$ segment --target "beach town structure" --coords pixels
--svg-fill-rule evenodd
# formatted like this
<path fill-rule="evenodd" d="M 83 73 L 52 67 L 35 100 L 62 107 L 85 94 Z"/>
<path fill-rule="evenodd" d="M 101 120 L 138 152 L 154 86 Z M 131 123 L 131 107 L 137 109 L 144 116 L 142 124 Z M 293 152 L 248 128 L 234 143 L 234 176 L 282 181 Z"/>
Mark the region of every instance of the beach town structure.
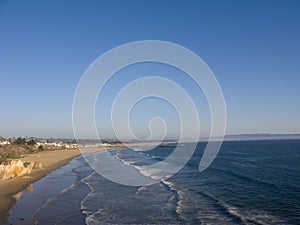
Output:
<path fill-rule="evenodd" d="M 36 140 L 36 146 L 47 146 L 60 147 L 68 149 L 75 148 L 77 148 L 77 144 L 75 143 L 60 141 L 54 141 L 40 140 Z M 15 138 L 11 138 L 7 139 L 1 137 L 0 140 L 0 145 L 4 146 L 5 145 L 9 145 L 15 142 Z M 28 141 L 31 140 L 34 140 L 30 138 L 26 140 Z"/>

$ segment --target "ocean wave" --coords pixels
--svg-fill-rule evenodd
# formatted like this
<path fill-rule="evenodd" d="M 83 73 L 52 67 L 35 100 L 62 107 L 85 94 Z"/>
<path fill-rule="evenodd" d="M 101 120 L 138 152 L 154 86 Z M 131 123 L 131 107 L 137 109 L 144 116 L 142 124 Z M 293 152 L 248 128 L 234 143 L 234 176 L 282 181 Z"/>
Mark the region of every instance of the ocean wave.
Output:
<path fill-rule="evenodd" d="M 87 207 L 85 203 L 86 203 L 87 199 L 91 198 L 91 196 L 92 196 L 94 192 L 95 194 L 95 189 L 94 189 L 92 184 L 91 183 L 90 181 L 89 183 L 89 179 L 97 173 L 94 170 L 90 175 L 83 179 L 82 178 L 82 183 L 83 183 L 89 187 L 91 191 L 87 194 L 85 198 L 81 201 L 80 206 L 82 213 L 86 215 L 87 217 L 95 212 L 94 211 L 90 211 L 86 209 L 89 207 Z"/>
<path fill-rule="evenodd" d="M 230 218 L 237 222 L 248 225 L 249 224 L 266 225 L 271 223 L 274 224 L 285 224 L 286 222 L 279 218 L 275 217 L 275 216 L 261 210 L 251 209 L 238 208 L 238 207 L 231 205 L 227 203 L 223 200 L 219 198 L 217 198 L 207 193 L 203 193 L 201 194 L 213 200 L 220 209 L 224 210 L 224 212 L 228 214 Z"/>
<path fill-rule="evenodd" d="M 182 196 L 180 192 L 180 191 L 177 190 L 176 186 L 173 182 L 166 180 L 162 180 L 161 182 L 165 187 L 174 193 L 174 198 L 175 200 L 173 204 L 174 204 L 176 214 L 181 218 L 182 218 L 181 210 L 180 210 L 182 202 Z"/>

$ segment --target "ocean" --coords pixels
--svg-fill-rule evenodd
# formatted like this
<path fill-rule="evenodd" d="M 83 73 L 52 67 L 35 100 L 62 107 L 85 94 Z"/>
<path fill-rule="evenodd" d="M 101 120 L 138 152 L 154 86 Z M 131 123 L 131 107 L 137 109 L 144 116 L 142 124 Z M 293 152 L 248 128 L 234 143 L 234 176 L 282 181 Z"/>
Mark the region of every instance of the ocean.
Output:
<path fill-rule="evenodd" d="M 225 141 L 222 146 L 218 155 L 210 167 L 200 173 L 198 168 L 206 143 L 198 143 L 196 150 L 190 160 L 178 173 L 166 180 L 161 181 L 155 184 L 138 187 L 121 185 L 108 180 L 91 169 L 82 156 L 75 158 L 66 165 L 52 172 L 32 185 L 28 190 L 23 192 L 16 204 L 10 211 L 9 224 L 136 224 L 300 224 L 300 140 L 262 140 L 258 141 Z M 163 160 L 173 152 L 175 146 L 161 146 L 149 151 L 143 151 L 143 149 L 118 149 L 110 152 L 114 157 L 124 164 L 138 168 L 144 165 L 149 165 Z M 92 153 L 89 157 L 101 157 L 101 153 Z M 190 144 L 186 143 L 180 148 L 184 149 Z M 142 172 L 147 175 L 147 170 Z"/>

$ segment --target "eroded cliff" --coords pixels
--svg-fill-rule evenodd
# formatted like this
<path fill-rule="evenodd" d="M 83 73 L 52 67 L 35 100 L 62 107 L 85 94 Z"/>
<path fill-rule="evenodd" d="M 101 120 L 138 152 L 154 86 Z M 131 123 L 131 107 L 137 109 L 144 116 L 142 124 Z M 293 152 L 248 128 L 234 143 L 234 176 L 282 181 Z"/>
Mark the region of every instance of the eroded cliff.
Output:
<path fill-rule="evenodd" d="M 33 169 L 42 167 L 41 166 L 40 163 L 32 162 L 23 162 L 20 160 L 11 160 L 11 161 L 0 164 L 0 181 L 3 180 L 11 179 L 15 177 L 23 176 L 31 173 Z"/>

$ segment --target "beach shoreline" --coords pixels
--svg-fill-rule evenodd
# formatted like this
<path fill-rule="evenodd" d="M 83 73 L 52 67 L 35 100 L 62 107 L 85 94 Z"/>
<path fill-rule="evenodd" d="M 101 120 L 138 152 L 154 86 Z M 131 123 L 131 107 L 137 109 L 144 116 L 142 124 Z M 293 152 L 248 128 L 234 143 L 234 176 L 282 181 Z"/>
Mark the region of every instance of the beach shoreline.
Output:
<path fill-rule="evenodd" d="M 19 158 L 23 162 L 37 162 L 42 164 L 42 167 L 38 169 L 34 169 L 32 173 L 24 176 L 16 177 L 12 179 L 0 181 L 0 224 L 5 224 L 9 216 L 9 212 L 11 208 L 15 205 L 17 201 L 15 195 L 27 189 L 30 185 L 46 176 L 46 175 L 70 162 L 73 159 L 83 154 L 86 154 L 108 150 L 113 150 L 122 148 L 127 147 L 141 147 L 150 146 L 158 143 L 132 143 L 125 146 L 121 144 L 112 145 L 108 147 L 86 148 L 76 149 L 60 150 L 56 150 L 44 151 L 37 153 L 28 155 L 23 158 Z"/>
<path fill-rule="evenodd" d="M 0 181 L 0 224 L 5 224 L 9 216 L 9 210 L 15 205 L 17 201 L 15 195 L 27 189 L 30 185 L 46 176 L 46 175 L 70 162 L 73 159 L 81 155 L 100 151 L 111 150 L 123 147 L 116 144 L 116 146 L 111 146 L 108 148 L 87 148 L 82 151 L 78 149 L 58 150 L 45 151 L 33 154 L 30 154 L 20 159 L 23 162 L 37 162 L 42 164 L 42 168 L 34 169 L 31 174 L 28 174 L 24 176 L 16 177 L 12 179 Z"/>
<path fill-rule="evenodd" d="M 26 189 L 29 185 L 42 178 L 52 171 L 59 168 L 68 163 L 72 159 L 76 157 L 81 155 L 81 152 L 77 149 L 73 149 L 69 150 L 58 150 L 46 151 L 28 155 L 20 160 L 24 162 L 37 162 L 42 163 L 42 168 L 34 169 L 31 174 L 7 180 L 0 181 L 0 224 L 5 223 L 9 215 L 8 213 L 11 208 L 15 205 L 16 201 L 14 195 Z"/>

